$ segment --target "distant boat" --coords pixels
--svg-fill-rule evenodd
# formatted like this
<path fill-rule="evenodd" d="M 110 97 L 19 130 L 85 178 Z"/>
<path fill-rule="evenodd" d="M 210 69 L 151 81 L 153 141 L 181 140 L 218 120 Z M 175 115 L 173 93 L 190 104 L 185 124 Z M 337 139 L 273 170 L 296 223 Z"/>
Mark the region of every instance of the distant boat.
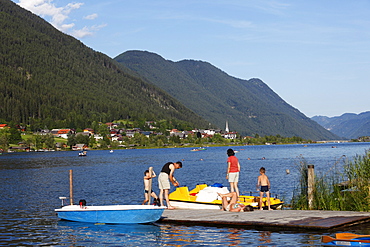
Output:
<path fill-rule="evenodd" d="M 78 155 L 81 156 L 86 156 L 87 155 L 87 151 L 81 151 L 81 153 L 80 151 Z"/>
<path fill-rule="evenodd" d="M 113 153 L 115 151 L 111 150 L 110 149 L 110 153 Z"/>
<path fill-rule="evenodd" d="M 195 148 L 190 151 L 202 151 L 207 149 L 203 147 L 198 147 L 200 148 Z"/>

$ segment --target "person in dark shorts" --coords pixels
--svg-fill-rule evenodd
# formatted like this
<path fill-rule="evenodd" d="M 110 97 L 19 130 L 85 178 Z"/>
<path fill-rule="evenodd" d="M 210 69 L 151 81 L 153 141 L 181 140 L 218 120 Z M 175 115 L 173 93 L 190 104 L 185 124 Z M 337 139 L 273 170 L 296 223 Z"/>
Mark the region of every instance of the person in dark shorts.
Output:
<path fill-rule="evenodd" d="M 262 167 L 260 169 L 260 176 L 258 176 L 257 189 L 258 190 L 260 190 L 260 197 L 259 206 L 260 210 L 263 210 L 263 195 L 266 194 L 268 207 L 268 210 L 271 210 L 270 204 L 270 183 L 268 177 L 265 173 L 265 169 L 266 168 Z"/>

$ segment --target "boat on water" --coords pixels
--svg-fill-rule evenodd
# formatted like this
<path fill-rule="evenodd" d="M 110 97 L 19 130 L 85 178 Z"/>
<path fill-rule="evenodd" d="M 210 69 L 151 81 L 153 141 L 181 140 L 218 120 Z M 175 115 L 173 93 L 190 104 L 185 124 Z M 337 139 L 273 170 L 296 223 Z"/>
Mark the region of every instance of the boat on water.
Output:
<path fill-rule="evenodd" d="M 87 156 L 87 151 L 81 151 L 81 153 L 80 151 L 78 155 L 81 156 Z"/>
<path fill-rule="evenodd" d="M 191 151 L 202 151 L 208 149 L 204 147 L 201 147 L 197 148 L 191 149 Z"/>
<path fill-rule="evenodd" d="M 70 205 L 65 205 L 65 201 L 68 197 L 58 197 L 62 200 L 62 204 L 61 208 L 55 209 L 55 211 L 60 219 L 79 222 L 113 224 L 138 224 L 151 223 L 159 220 L 162 216 L 163 212 L 166 207 L 154 205 L 113 205 L 93 206 L 87 205 L 85 200 L 80 200 L 78 205 L 73 205 L 73 172 L 71 169 L 69 172 L 70 198 Z"/>
<path fill-rule="evenodd" d="M 339 233 L 338 235 L 337 233 L 335 238 L 328 236 L 322 236 L 321 241 L 323 246 L 370 246 L 370 235 L 361 235 L 345 233 Z"/>
<path fill-rule="evenodd" d="M 228 188 L 216 183 L 215 185 L 209 186 L 206 184 L 199 184 L 193 189 L 189 191 L 188 186 L 177 187 L 175 191 L 169 194 L 169 198 L 171 205 L 177 208 L 184 209 L 222 209 L 222 201 L 217 193 L 225 194 L 229 192 Z M 251 206 L 256 209 L 260 208 L 259 207 L 259 201 L 260 197 L 251 195 L 240 195 L 238 203 Z M 281 209 L 283 202 L 279 199 L 274 197 L 270 197 L 270 203 L 272 209 Z M 263 198 L 263 208 L 266 209 L 268 204 L 266 198 Z"/>
<path fill-rule="evenodd" d="M 64 220 L 92 223 L 120 224 L 134 224 L 151 223 L 159 220 L 161 217 L 165 207 L 161 207 L 153 205 L 116 205 L 94 206 L 67 205 L 54 211 L 58 213 L 58 217 Z"/>

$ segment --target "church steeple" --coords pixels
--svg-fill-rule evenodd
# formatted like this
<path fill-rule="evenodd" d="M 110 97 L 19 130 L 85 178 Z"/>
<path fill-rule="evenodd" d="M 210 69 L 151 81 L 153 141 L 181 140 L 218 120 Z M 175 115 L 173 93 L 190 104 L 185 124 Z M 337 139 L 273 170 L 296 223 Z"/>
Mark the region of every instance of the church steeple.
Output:
<path fill-rule="evenodd" d="M 226 125 L 225 132 L 228 133 L 229 132 L 228 121 L 226 121 Z"/>

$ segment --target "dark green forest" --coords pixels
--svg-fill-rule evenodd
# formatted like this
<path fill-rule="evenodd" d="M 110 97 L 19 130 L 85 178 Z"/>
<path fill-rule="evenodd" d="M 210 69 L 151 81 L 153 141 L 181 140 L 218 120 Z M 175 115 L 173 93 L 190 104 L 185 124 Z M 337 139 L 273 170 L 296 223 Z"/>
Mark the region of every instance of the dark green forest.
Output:
<path fill-rule="evenodd" d="M 179 102 L 161 89 L 138 78 L 128 69 L 124 69 L 108 56 L 93 50 L 74 38 L 57 30 L 44 20 L 8 0 L 0 0 L 0 122 L 13 122 L 31 126 L 35 128 L 41 127 L 56 128 L 68 127 L 73 128 L 84 128 L 91 125 L 92 121 L 107 122 L 120 119 L 141 120 L 169 120 L 175 127 L 184 128 L 209 126 L 206 121 L 185 107 Z"/>

